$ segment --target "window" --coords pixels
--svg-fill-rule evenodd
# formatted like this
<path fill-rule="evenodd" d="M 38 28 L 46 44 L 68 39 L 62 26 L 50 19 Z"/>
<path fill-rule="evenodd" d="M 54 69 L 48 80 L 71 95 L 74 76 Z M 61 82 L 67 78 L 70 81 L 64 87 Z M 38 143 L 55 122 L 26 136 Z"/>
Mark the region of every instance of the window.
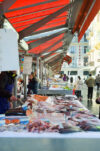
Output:
<path fill-rule="evenodd" d="M 78 74 L 77 71 L 72 71 L 71 70 L 70 75 L 77 75 Z"/>
<path fill-rule="evenodd" d="M 70 50 L 70 53 L 74 54 L 75 52 L 75 47 L 73 45 Z"/>
<path fill-rule="evenodd" d="M 84 60 L 84 66 L 86 66 L 88 62 L 88 57 L 85 57 Z"/>
<path fill-rule="evenodd" d="M 86 32 L 84 35 L 84 42 L 87 42 L 86 36 Z"/>
<path fill-rule="evenodd" d="M 85 46 L 84 47 L 84 53 L 88 52 L 87 51 L 87 48 L 89 47 Z"/>
<path fill-rule="evenodd" d="M 64 71 L 60 71 L 60 74 L 64 74 Z"/>
<path fill-rule="evenodd" d="M 83 75 L 89 75 L 89 71 L 83 71 Z"/>

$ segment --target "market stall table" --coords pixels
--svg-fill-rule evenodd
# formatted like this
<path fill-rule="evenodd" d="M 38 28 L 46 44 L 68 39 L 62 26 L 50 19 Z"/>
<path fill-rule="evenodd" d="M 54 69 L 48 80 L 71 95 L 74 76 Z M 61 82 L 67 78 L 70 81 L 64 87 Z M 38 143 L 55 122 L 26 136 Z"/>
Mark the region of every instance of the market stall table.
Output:
<path fill-rule="evenodd" d="M 38 94 L 41 95 L 61 95 L 72 94 L 74 92 L 71 90 L 59 90 L 61 89 L 55 90 L 49 90 L 45 89 L 47 90 L 41 89 L 39 91 L 38 89 Z"/>
<path fill-rule="evenodd" d="M 3 132 L 5 133 L 0 133 L 0 150 L 3 151 L 12 151 L 10 150 L 19 151 L 34 151 L 32 150 L 39 151 L 56 151 L 54 150 L 61 151 L 81 151 L 99 151 L 100 149 L 100 132 L 83 132 L 79 133 L 63 134 L 37 134 L 27 133 L 7 132 Z"/>
<path fill-rule="evenodd" d="M 85 151 L 99 151 L 100 149 L 100 121 L 93 115 L 78 101 L 76 97 L 72 95 L 68 95 L 61 97 L 48 97 L 44 96 L 32 95 L 30 99 L 34 98 L 38 100 L 38 104 L 40 109 L 47 112 L 40 113 L 42 112 L 37 112 L 35 111 L 33 115 L 40 120 L 41 118 L 47 120 L 56 124 L 59 123 L 59 127 L 62 122 L 63 119 L 69 126 L 69 122 L 72 126 L 72 129 L 68 129 L 65 133 L 54 132 L 40 131 L 38 128 L 38 133 L 36 133 L 34 128 L 32 131 L 29 131 L 29 127 L 28 125 L 28 129 L 24 129 L 24 125 L 20 126 L 20 123 L 19 125 L 19 129 L 13 128 L 13 132 L 9 126 L 8 124 L 8 131 L 7 129 L 3 131 L 2 127 L 1 129 L 0 127 L 0 151 L 12 151 L 10 150 L 19 151 L 30 151 L 34 150 L 39 151 L 56 151 L 54 150 L 61 151 Z M 85 126 L 85 122 L 83 125 L 78 125 L 78 123 L 84 122 L 82 121 L 86 120 L 86 123 L 90 123 L 90 127 L 82 127 Z M 23 117 L 19 116 L 19 120 L 20 118 L 22 123 L 23 123 L 23 121 L 27 122 L 27 117 Z M 73 125 L 75 128 L 77 125 L 79 130 L 78 132 L 76 129 L 73 129 Z M 13 117 L 5 117 L 13 120 L 14 116 Z M 62 106 L 63 107 L 67 109 L 67 110 L 63 110 Z M 50 111 L 51 109 L 52 113 L 46 111 Z M 45 101 L 42 101 L 44 97 Z M 68 100 L 69 97 L 72 100 Z M 64 113 L 59 112 L 64 111 Z M 71 114 L 66 114 L 69 112 Z M 35 108 L 36 110 L 39 108 Z M 72 131 L 75 130 L 75 132 Z M 96 121 L 97 123 L 94 122 Z M 76 125 L 75 127 L 74 124 Z M 80 130 L 79 127 L 80 126 Z"/>

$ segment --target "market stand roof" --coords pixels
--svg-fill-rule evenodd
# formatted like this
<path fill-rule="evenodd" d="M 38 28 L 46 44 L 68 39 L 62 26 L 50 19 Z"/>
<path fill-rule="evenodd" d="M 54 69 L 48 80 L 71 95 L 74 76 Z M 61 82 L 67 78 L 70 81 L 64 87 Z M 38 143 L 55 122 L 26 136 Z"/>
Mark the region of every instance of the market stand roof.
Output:
<path fill-rule="evenodd" d="M 48 56 L 59 50 L 63 50 L 63 54 L 61 51 L 61 56 L 65 55 L 71 41 L 73 37 L 75 32 L 78 32 L 79 37 L 79 41 L 80 40 L 100 8 L 100 0 L 73 0 L 71 3 L 70 0 L 0 0 L 0 14 L 1 22 L 3 17 L 7 17 L 6 18 L 12 25 L 19 34 L 19 41 L 22 39 L 27 37 L 27 43 L 29 46 L 29 53 L 31 53 L 41 57 L 41 58 L 45 59 L 46 55 L 44 54 L 48 53 L 47 56 L 49 58 Z M 42 34 L 44 34 L 47 36 L 42 37 Z"/>

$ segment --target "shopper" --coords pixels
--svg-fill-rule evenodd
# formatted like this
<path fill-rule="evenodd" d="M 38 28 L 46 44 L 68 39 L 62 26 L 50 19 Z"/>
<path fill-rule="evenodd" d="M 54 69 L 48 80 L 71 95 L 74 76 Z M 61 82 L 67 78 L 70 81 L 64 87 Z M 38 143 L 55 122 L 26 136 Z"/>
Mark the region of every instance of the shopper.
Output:
<path fill-rule="evenodd" d="M 69 79 L 69 78 L 67 75 L 67 83 Z"/>
<path fill-rule="evenodd" d="M 32 73 L 30 76 L 29 83 L 27 87 L 28 87 L 28 94 L 34 93 L 32 94 L 37 94 L 38 82 L 37 78 L 36 77 L 36 72 Z"/>
<path fill-rule="evenodd" d="M 70 83 L 73 83 L 73 77 L 70 77 Z"/>
<path fill-rule="evenodd" d="M 59 78 L 61 78 L 62 79 L 64 75 L 61 73 Z"/>
<path fill-rule="evenodd" d="M 1 72 L 0 77 L 0 114 L 2 114 L 6 112 L 10 107 L 10 102 L 18 100 L 17 99 L 16 97 L 12 95 L 12 91 L 14 84 L 14 80 L 16 76 L 16 73 L 14 72 Z"/>
<path fill-rule="evenodd" d="M 64 74 L 63 79 L 63 81 L 67 81 L 67 78 L 66 74 Z"/>
<path fill-rule="evenodd" d="M 89 76 L 87 80 L 86 79 L 86 84 L 88 88 L 88 101 L 89 99 L 92 100 L 93 94 L 93 88 L 95 84 L 95 79 L 93 78 L 91 74 L 89 74 Z"/>
<path fill-rule="evenodd" d="M 81 90 L 82 90 L 83 83 L 79 75 L 78 78 L 76 82 L 75 87 L 76 88 L 75 93 L 79 100 L 82 100 Z"/>
<path fill-rule="evenodd" d="M 97 87 L 97 92 L 99 90 L 100 86 L 100 75 L 99 73 L 96 77 L 96 78 L 95 82 Z"/>

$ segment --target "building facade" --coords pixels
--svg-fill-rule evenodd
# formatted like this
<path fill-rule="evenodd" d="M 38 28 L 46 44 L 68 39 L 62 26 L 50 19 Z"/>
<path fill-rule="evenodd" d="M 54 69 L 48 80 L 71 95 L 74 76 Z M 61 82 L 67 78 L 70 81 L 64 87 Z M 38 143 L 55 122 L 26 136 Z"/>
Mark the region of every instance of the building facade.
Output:
<path fill-rule="evenodd" d="M 90 67 L 91 73 L 93 73 L 95 75 L 100 74 L 100 10 L 97 15 L 94 19 L 89 28 L 89 33 L 87 37 L 87 38 L 89 41 L 89 51 L 87 52 L 88 56 L 89 60 L 88 58 L 88 64 Z"/>
<path fill-rule="evenodd" d="M 78 41 L 78 37 L 76 33 L 73 39 L 67 52 L 68 55 L 72 57 L 72 62 L 69 66 L 67 63 L 63 63 L 62 67 L 62 71 L 70 77 L 72 76 L 74 77 L 74 81 L 76 81 L 78 75 L 82 76 L 83 80 L 84 79 L 88 72 L 86 71 L 88 71 L 87 66 L 88 59 L 87 50 L 89 49 L 88 40 L 86 39 L 87 35 L 87 31 L 86 33 L 83 37 L 79 43 Z"/>

